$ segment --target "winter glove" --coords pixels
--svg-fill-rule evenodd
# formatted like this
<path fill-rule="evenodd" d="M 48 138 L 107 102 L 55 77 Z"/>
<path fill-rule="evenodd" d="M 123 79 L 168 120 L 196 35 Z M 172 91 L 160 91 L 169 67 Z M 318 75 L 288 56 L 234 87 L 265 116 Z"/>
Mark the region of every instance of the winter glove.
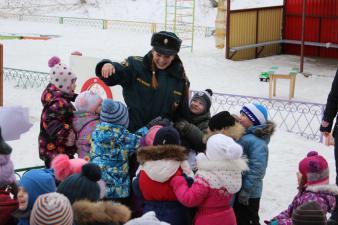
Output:
<path fill-rule="evenodd" d="M 194 179 L 193 178 L 188 176 L 184 173 L 182 175 L 185 179 L 187 181 L 188 187 L 191 187 L 194 181 Z"/>
<path fill-rule="evenodd" d="M 278 225 L 278 220 L 272 220 L 268 223 L 267 224 L 270 225 Z M 266 221 L 264 222 L 266 223 Z"/>
<path fill-rule="evenodd" d="M 156 125 L 160 125 L 166 127 L 164 126 L 169 126 L 171 125 L 170 120 L 166 118 L 161 118 L 163 117 L 159 116 L 155 118 L 150 121 L 150 122 L 145 126 L 149 129 L 154 126 Z"/>
<path fill-rule="evenodd" d="M 76 135 L 74 131 L 72 130 L 74 129 L 70 129 L 68 136 L 66 139 L 66 141 L 65 145 L 68 146 L 74 146 L 75 144 L 76 139 Z"/>
<path fill-rule="evenodd" d="M 178 130 L 181 135 L 185 133 L 186 133 L 187 128 L 188 130 L 189 122 L 185 120 L 181 120 L 177 122 L 174 125 L 177 130 Z"/>
<path fill-rule="evenodd" d="M 248 206 L 249 204 L 249 194 L 243 191 L 240 191 L 238 195 L 238 202 L 243 205 Z"/>

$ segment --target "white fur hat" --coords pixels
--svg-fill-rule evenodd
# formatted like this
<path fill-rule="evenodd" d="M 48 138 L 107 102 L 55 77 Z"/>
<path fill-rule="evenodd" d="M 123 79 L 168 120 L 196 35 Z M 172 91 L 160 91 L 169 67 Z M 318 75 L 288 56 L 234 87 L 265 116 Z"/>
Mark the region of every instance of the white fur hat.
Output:
<path fill-rule="evenodd" d="M 242 146 L 238 144 L 231 138 L 225 135 L 221 134 L 215 134 L 210 137 L 207 142 L 206 151 L 206 155 L 209 160 L 234 160 L 238 159 L 242 156 L 243 152 L 243 150 Z"/>
<path fill-rule="evenodd" d="M 124 224 L 127 225 L 171 225 L 165 222 L 161 222 L 156 216 L 154 211 L 151 211 L 146 213 L 141 217 L 133 219 L 126 223 Z"/>

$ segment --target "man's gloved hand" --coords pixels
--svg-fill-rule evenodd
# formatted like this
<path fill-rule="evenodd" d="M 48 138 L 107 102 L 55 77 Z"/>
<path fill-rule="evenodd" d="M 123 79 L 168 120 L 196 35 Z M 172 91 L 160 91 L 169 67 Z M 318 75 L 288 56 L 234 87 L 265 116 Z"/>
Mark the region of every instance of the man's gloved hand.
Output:
<path fill-rule="evenodd" d="M 166 127 L 164 126 L 169 126 L 171 125 L 170 120 L 166 118 L 161 118 L 163 117 L 159 116 L 155 118 L 150 121 L 150 122 L 145 126 L 149 129 L 154 126 L 156 125 L 160 125 Z"/>
<path fill-rule="evenodd" d="M 249 194 L 243 191 L 240 191 L 238 195 L 238 202 L 243 205 L 248 206 L 249 204 Z"/>

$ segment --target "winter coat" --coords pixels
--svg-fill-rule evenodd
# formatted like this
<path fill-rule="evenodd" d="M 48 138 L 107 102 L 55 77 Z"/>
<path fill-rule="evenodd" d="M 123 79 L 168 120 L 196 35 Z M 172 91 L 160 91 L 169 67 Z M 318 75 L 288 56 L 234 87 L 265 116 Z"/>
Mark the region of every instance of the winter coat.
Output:
<path fill-rule="evenodd" d="M 197 162 L 198 170 L 194 178 L 194 182 L 190 188 L 189 188 L 187 183 L 182 176 L 177 176 L 172 179 L 170 183 L 173 187 L 178 200 L 187 207 L 198 207 L 198 210 L 194 220 L 194 225 L 236 225 L 236 218 L 233 210 L 230 204 L 230 201 L 234 193 L 240 190 L 242 182 L 242 177 L 241 173 L 248 168 L 245 159 L 212 161 L 207 159 L 203 153 L 203 157 L 197 157 Z"/>
<path fill-rule="evenodd" d="M 128 172 L 129 170 L 128 157 L 135 152 L 139 145 L 141 137 L 147 133 L 148 129 L 144 127 L 139 130 L 136 134 L 130 133 L 127 129 L 122 126 L 104 122 L 99 122 L 96 127 L 96 128 L 92 134 L 92 150 L 90 154 L 91 162 L 96 164 L 101 168 L 102 174 L 102 179 L 106 184 L 106 190 L 105 197 L 109 199 L 120 198 L 127 198 L 130 194 L 130 176 Z"/>
<path fill-rule="evenodd" d="M 189 149 L 193 149 L 197 152 L 204 152 L 206 147 L 205 143 L 203 141 L 203 136 L 207 133 L 209 120 L 210 120 L 210 112 L 206 112 L 206 113 L 199 115 L 195 115 L 190 113 L 189 119 L 185 121 L 184 120 L 185 125 L 184 128 L 178 130 L 180 134 L 181 140 L 182 145 Z"/>
<path fill-rule="evenodd" d="M 77 138 L 76 142 L 78 157 L 81 158 L 89 159 L 90 156 L 89 156 L 91 148 L 91 137 L 92 133 L 95 129 L 99 121 L 99 115 L 95 113 L 83 112 L 75 112 L 74 115 L 73 123 L 73 127 L 77 134 Z"/>
<path fill-rule="evenodd" d="M 157 218 L 172 225 L 177 225 L 188 224 L 188 213 L 185 207 L 178 202 L 175 194 L 170 184 L 170 179 L 177 175 L 181 175 L 184 170 L 187 174 L 192 174 L 187 167 L 186 156 L 186 151 L 184 147 L 173 145 L 161 145 L 159 146 L 150 146 L 139 149 L 137 153 L 137 158 L 140 164 L 140 171 L 137 176 L 138 178 L 133 181 L 133 186 L 136 194 L 144 199 L 144 204 L 143 213 L 151 211 L 155 211 Z"/>
<path fill-rule="evenodd" d="M 124 223 L 128 221 L 131 215 L 131 211 L 127 207 L 123 205 L 108 201 L 91 202 L 87 200 L 79 200 L 74 203 L 72 207 L 74 214 L 74 225 L 119 225 Z"/>
<path fill-rule="evenodd" d="M 129 130 L 133 132 L 142 127 L 147 125 L 147 123 L 158 116 L 162 116 L 171 120 L 175 120 L 178 118 L 186 118 L 189 112 L 188 101 L 188 93 L 189 83 L 184 70 L 183 64 L 177 55 L 169 67 L 163 70 L 155 70 L 155 75 L 159 85 L 156 89 L 152 87 L 152 59 L 152 52 L 150 51 L 143 57 L 130 57 L 124 62 L 120 64 L 106 59 L 98 63 L 96 67 L 96 75 L 109 86 L 122 85 L 124 100 L 128 107 L 129 117 L 130 118 L 128 131 Z M 110 63 L 114 65 L 115 69 L 115 74 L 104 79 L 101 74 L 102 67 L 106 63 Z"/>
<path fill-rule="evenodd" d="M 253 126 L 247 129 L 245 134 L 241 138 L 238 143 L 242 145 L 244 155 L 247 157 L 248 161 L 249 170 L 245 172 L 242 177 L 242 183 L 241 194 L 249 197 L 250 198 L 260 198 L 262 193 L 263 185 L 263 179 L 265 175 L 268 161 L 268 157 L 269 153 L 268 149 L 268 145 L 270 138 L 273 133 L 275 128 L 275 124 L 269 120 L 266 125 Z"/>
<path fill-rule="evenodd" d="M 331 90 L 328 96 L 327 101 L 326 107 L 324 113 L 320 129 L 321 132 L 331 132 L 333 124 L 333 121 L 337 114 L 338 108 L 338 69 L 332 84 Z M 333 135 L 335 138 L 336 134 L 336 130 L 338 125 L 338 120 L 336 120 L 335 126 L 333 130 Z"/>
<path fill-rule="evenodd" d="M 76 151 L 76 145 L 70 146 L 66 146 L 65 144 L 72 129 L 75 132 L 72 127 L 73 113 L 75 110 L 74 106 L 71 104 L 71 100 L 73 100 L 73 96 L 71 96 L 65 93 L 60 91 L 54 84 L 49 84 L 43 92 L 41 97 L 41 101 L 43 106 L 43 110 L 41 116 L 40 126 L 39 143 L 39 155 L 41 159 L 49 164 L 50 162 L 56 155 L 61 153 L 66 154 L 72 159 Z"/>
<path fill-rule="evenodd" d="M 295 209 L 301 205 L 305 203 L 310 201 L 314 201 L 319 204 L 324 213 L 332 213 L 336 206 L 336 202 L 335 195 L 338 195 L 338 187 L 335 185 L 313 185 L 306 188 L 304 192 L 299 192 L 294 198 L 292 202 L 289 206 L 288 209 L 282 212 L 271 220 L 278 220 L 278 225 L 292 225 L 292 214 Z"/>
<path fill-rule="evenodd" d="M 18 207 L 18 203 L 17 199 L 13 199 L 10 195 L 10 192 L 7 191 L 3 189 L 0 189 L 0 225 L 12 225 L 16 223 L 14 223 L 14 219 L 11 215 Z"/>

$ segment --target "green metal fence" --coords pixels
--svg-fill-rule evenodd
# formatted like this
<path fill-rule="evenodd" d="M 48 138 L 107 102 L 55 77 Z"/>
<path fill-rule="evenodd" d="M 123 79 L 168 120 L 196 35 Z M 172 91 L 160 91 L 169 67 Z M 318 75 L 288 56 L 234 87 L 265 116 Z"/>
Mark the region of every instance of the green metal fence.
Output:
<path fill-rule="evenodd" d="M 11 81 L 15 81 L 17 87 L 26 88 L 37 88 L 42 86 L 43 87 L 47 85 L 48 83 L 48 73 L 35 71 L 26 70 L 10 68 L 4 67 L 4 80 Z"/>

